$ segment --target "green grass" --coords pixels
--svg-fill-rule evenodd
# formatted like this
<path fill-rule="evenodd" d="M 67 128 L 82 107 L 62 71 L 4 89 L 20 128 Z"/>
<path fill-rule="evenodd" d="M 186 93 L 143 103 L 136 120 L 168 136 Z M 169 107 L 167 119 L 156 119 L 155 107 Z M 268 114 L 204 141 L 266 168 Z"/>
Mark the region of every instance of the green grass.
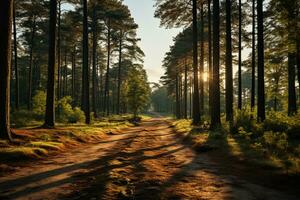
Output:
<path fill-rule="evenodd" d="M 1 161 L 21 161 L 29 159 L 35 159 L 40 158 L 47 155 L 48 153 L 47 149 L 35 147 L 16 146 L 9 146 L 11 147 L 4 148 L 0 148 L 0 153 Z"/>
<path fill-rule="evenodd" d="M 198 127 L 193 127 L 190 120 L 178 120 L 173 123 L 173 125 L 177 132 L 182 135 L 199 151 L 216 150 L 226 154 L 228 156 L 237 158 L 237 160 L 256 165 L 266 169 L 275 169 L 283 173 L 294 174 L 300 174 L 300 141 L 296 139 L 290 139 L 288 134 L 281 132 L 266 131 L 259 129 L 260 135 L 254 132 L 250 132 L 241 127 L 239 129 L 237 133 L 231 133 L 229 126 L 213 131 L 206 130 Z"/>
<path fill-rule="evenodd" d="M 101 118 L 101 120 L 94 120 L 90 126 L 81 123 L 73 124 L 57 124 L 55 129 L 45 129 L 37 127 L 32 127 L 33 123 L 28 126 L 30 127 L 24 127 L 20 129 L 14 129 L 13 132 L 14 143 L 10 143 L 4 140 L 0 140 L 0 161 L 7 161 L 11 162 L 18 161 L 22 161 L 30 159 L 38 159 L 46 156 L 52 153 L 58 153 L 71 147 L 77 146 L 84 143 L 88 143 L 98 141 L 107 136 L 105 132 L 117 131 L 122 128 L 133 126 L 133 125 L 127 121 L 130 119 L 130 115 L 125 115 L 121 116 L 114 116 L 107 118 Z"/>

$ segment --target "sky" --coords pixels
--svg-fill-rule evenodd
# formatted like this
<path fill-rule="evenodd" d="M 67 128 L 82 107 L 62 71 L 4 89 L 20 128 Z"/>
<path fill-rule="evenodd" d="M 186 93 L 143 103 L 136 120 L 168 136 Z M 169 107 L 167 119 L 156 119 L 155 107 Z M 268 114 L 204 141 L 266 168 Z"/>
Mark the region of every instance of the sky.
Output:
<path fill-rule="evenodd" d="M 137 33 L 139 38 L 141 38 L 140 46 L 144 51 L 146 56 L 144 60 L 144 66 L 147 71 L 149 82 L 159 82 L 160 77 L 165 73 L 162 67 L 162 63 L 165 53 L 169 51 L 169 47 L 173 44 L 173 39 L 180 31 L 180 29 L 165 29 L 164 27 L 160 27 L 160 19 L 154 17 L 155 7 L 154 9 L 155 0 L 124 0 L 124 4 L 128 5 L 128 6 L 135 21 L 139 26 Z"/>

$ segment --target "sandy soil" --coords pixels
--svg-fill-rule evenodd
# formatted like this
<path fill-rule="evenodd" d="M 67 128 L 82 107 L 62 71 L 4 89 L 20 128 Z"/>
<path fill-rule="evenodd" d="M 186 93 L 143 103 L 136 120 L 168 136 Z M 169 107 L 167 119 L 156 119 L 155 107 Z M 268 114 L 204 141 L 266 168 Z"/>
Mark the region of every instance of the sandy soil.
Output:
<path fill-rule="evenodd" d="M 227 173 L 222 173 L 222 166 L 211 159 L 210 155 L 205 153 L 197 153 L 181 140 L 176 135 L 168 122 L 162 119 L 152 119 L 142 123 L 141 126 L 129 128 L 113 133 L 105 140 L 93 145 L 81 147 L 48 159 L 25 165 L 6 177 L 0 177 L 0 199 L 71 199 L 95 200 L 100 199 L 139 199 L 143 200 L 150 199 L 214 199 L 218 200 L 227 199 L 254 199 L 261 200 L 266 199 L 279 200 L 300 199 L 295 196 L 288 195 L 279 190 L 271 189 L 238 176 Z"/>

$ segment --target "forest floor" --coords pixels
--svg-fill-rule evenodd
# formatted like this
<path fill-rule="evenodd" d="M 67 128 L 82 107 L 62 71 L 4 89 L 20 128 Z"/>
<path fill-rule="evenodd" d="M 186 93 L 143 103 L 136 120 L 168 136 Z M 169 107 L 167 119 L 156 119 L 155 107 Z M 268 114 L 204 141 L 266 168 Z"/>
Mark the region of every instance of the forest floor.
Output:
<path fill-rule="evenodd" d="M 154 118 L 143 121 L 139 126 L 126 128 L 110 132 L 106 137 L 94 144 L 85 145 L 42 160 L 24 163 L 15 171 L 0 177 L 0 199 L 71 199 L 82 199 L 86 200 L 107 199 L 210 199 L 266 199 L 279 200 L 300 199 L 299 185 L 290 178 L 275 175 L 271 172 L 246 166 L 241 163 L 228 159 L 216 151 L 196 152 L 188 142 L 179 137 L 168 120 L 161 118 Z"/>

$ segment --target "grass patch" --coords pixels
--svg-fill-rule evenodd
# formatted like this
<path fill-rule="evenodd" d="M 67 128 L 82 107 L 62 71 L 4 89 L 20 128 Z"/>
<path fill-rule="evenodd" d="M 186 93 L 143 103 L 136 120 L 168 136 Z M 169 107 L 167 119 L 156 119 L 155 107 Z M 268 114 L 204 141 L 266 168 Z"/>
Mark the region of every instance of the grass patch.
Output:
<path fill-rule="evenodd" d="M 27 159 L 35 159 L 40 158 L 47 155 L 48 153 L 49 152 L 45 149 L 36 147 L 28 147 L 22 146 L 18 147 L 14 146 L 9 146 L 11 147 L 2 148 L 0 149 L 0 153 L 1 161 L 15 161 L 15 160 L 19 161 L 23 161 Z"/>
<path fill-rule="evenodd" d="M 38 142 L 30 142 L 29 146 L 36 147 L 48 150 L 60 151 L 64 149 L 64 147 L 65 147 L 63 143 L 55 142 L 37 141 Z"/>
<path fill-rule="evenodd" d="M 66 149 L 86 143 L 91 143 L 99 141 L 107 136 L 107 132 L 117 131 L 122 128 L 133 126 L 129 121 L 131 115 L 126 115 L 122 116 L 114 116 L 107 118 L 103 118 L 100 120 L 96 120 L 89 126 L 81 123 L 73 124 L 57 124 L 56 129 L 48 129 L 29 127 L 18 129 L 14 129 L 13 132 L 14 143 L 10 143 L 4 140 L 0 140 L 0 161 L 16 162 L 31 159 L 38 159 L 46 156 L 52 153 L 57 153 Z"/>
<path fill-rule="evenodd" d="M 193 127 L 190 120 L 178 120 L 172 123 L 177 133 L 182 135 L 185 139 L 189 141 L 196 150 L 200 152 L 206 152 L 212 150 L 216 150 L 230 157 L 236 158 L 238 161 L 242 161 L 248 164 L 256 165 L 265 169 L 273 169 L 286 174 L 300 174 L 300 141 L 289 133 L 272 131 L 270 127 L 270 121 L 265 124 L 259 124 L 255 125 L 256 129 L 252 129 L 250 125 L 244 128 L 239 126 L 235 132 L 231 132 L 230 126 L 223 126 L 226 128 L 222 128 L 213 131 L 207 130 L 200 127 Z M 274 125 L 271 125 L 278 130 L 290 130 L 290 128 L 284 129 Z M 267 129 L 261 128 L 265 126 L 268 127 Z M 240 125 L 243 123 L 239 122 Z M 285 127 L 287 122 L 285 122 Z"/>

